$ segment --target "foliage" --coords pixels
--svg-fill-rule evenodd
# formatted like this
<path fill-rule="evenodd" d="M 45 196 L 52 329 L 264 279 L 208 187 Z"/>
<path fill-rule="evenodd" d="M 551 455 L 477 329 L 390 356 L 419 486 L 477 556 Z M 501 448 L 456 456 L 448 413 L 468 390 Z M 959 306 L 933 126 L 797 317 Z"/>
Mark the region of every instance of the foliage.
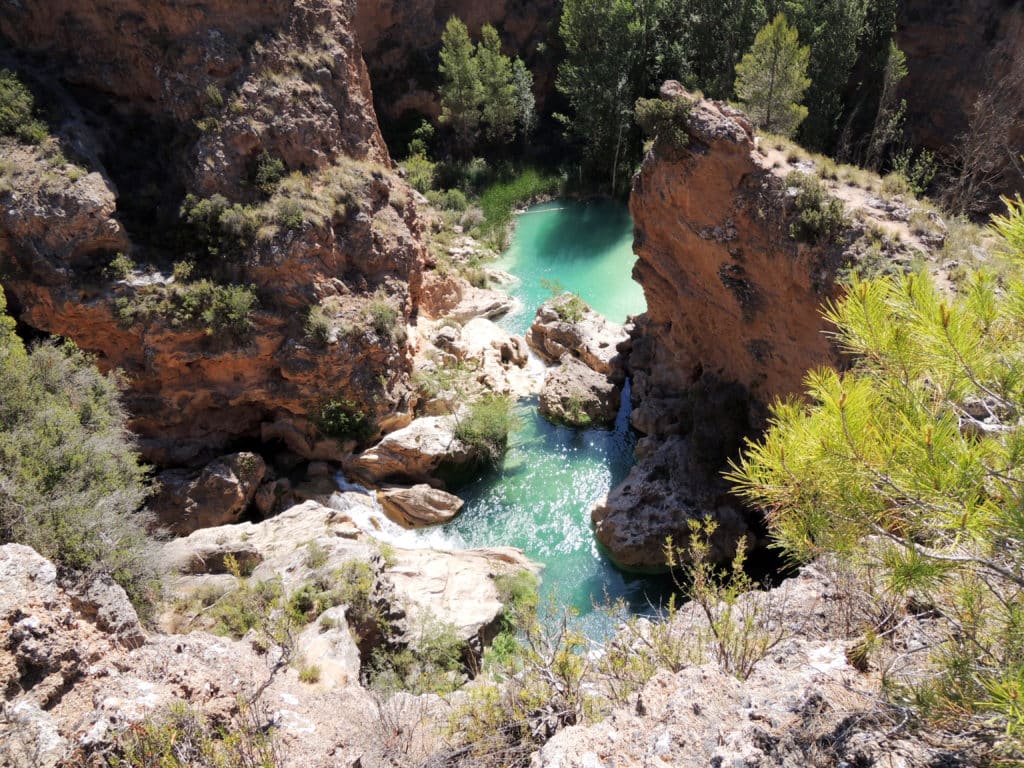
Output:
<path fill-rule="evenodd" d="M 556 298 L 552 302 L 552 307 L 560 319 L 565 322 L 574 323 L 579 323 L 590 309 L 588 305 L 578 296 L 567 291 Z"/>
<path fill-rule="evenodd" d="M 468 405 L 468 415 L 457 422 L 454 436 L 476 453 L 497 467 L 503 457 L 507 446 L 508 436 L 516 421 L 511 397 L 494 393 L 486 393 Z"/>
<path fill-rule="evenodd" d="M 685 130 L 685 123 L 693 104 L 685 99 L 657 99 L 638 99 L 635 106 L 635 118 L 637 123 L 648 137 L 661 137 L 669 147 L 680 149 L 688 144 L 688 135 Z"/>
<path fill-rule="evenodd" d="M 404 343 L 404 335 L 399 327 L 400 312 L 392 305 L 384 291 L 378 291 L 364 309 L 363 317 L 380 339 L 385 340 L 390 343 Z"/>
<path fill-rule="evenodd" d="M 911 194 L 916 197 L 922 196 L 928 189 L 937 174 L 937 162 L 933 153 L 925 148 L 916 154 L 911 149 L 907 149 L 893 158 L 893 172 L 898 174 L 906 180 Z"/>
<path fill-rule="evenodd" d="M 677 76 L 683 65 L 676 34 L 683 9 L 669 0 L 614 0 L 607 2 L 592 0 L 565 0 L 558 32 L 567 52 L 558 69 L 556 85 L 570 105 L 571 115 L 560 117 L 570 135 L 580 141 L 588 170 L 609 179 L 609 188 L 615 193 L 632 171 L 632 161 L 636 153 L 636 137 L 631 135 L 634 103 L 668 76 Z"/>
<path fill-rule="evenodd" d="M 442 110 L 440 121 L 452 128 L 458 145 L 464 153 L 468 153 L 477 136 L 481 119 L 481 107 L 485 94 L 473 45 L 465 24 L 456 17 L 451 17 L 443 31 L 439 70 L 444 79 L 439 90 Z"/>
<path fill-rule="evenodd" d="M 455 690 L 466 681 L 464 660 L 468 652 L 467 644 L 459 638 L 455 626 L 428 618 L 419 629 L 415 651 L 409 648 L 389 649 L 383 647 L 376 649 L 371 658 L 369 674 L 370 686 L 377 690 L 388 692 L 406 690 L 415 694 L 430 693 L 446 694 Z"/>
<path fill-rule="evenodd" d="M 523 626 L 529 622 L 536 613 L 539 603 L 539 578 L 531 572 L 526 570 L 519 570 L 512 573 L 499 575 L 494 579 L 499 595 L 499 600 L 504 606 L 504 624 L 507 629 Z"/>
<path fill-rule="evenodd" d="M 333 323 L 331 317 L 321 304 L 314 304 L 308 308 L 305 321 L 303 325 L 305 337 L 313 344 L 322 348 L 327 346 L 330 342 Z"/>
<path fill-rule="evenodd" d="M 515 106 L 516 131 L 525 141 L 532 133 L 536 127 L 537 119 L 533 89 L 533 76 L 521 59 L 517 57 L 513 62 L 511 82 L 514 94 Z"/>
<path fill-rule="evenodd" d="M 413 188 L 422 194 L 426 194 L 433 188 L 436 164 L 428 159 L 424 153 L 413 153 L 402 164 L 406 174 L 406 179 Z"/>
<path fill-rule="evenodd" d="M 63 568 L 90 576 L 108 575 L 121 585 L 138 609 L 145 614 L 157 588 L 146 530 L 152 520 L 139 511 L 147 491 L 144 473 L 125 428 L 126 415 L 122 407 L 114 377 L 100 375 L 91 359 L 69 343 L 45 342 L 27 351 L 15 333 L 0 289 L 0 378 L 3 382 L 3 395 L 0 399 L 0 542 L 22 542 Z"/>
<path fill-rule="evenodd" d="M 1024 533 L 1021 499 L 1024 435 L 1019 420 L 1024 390 L 1024 283 L 1019 274 L 1008 277 L 1001 288 L 988 273 L 974 273 L 961 299 L 950 300 L 925 273 L 853 283 L 848 295 L 826 311 L 838 342 L 861 362 L 849 372 L 817 371 L 807 377 L 809 403 L 789 401 L 775 405 L 770 429 L 762 441 L 751 443 L 729 476 L 742 496 L 766 510 L 774 538 L 787 555 L 800 561 L 832 552 L 848 560 L 877 563 L 889 591 L 940 607 L 945 633 L 932 647 L 933 676 L 914 683 L 913 698 L 932 715 L 1002 721 L 1018 749 L 1023 737 L 1016 701 L 1024 663 L 1020 632 L 1024 587 L 1021 573 Z M 995 220 L 995 228 L 1018 267 L 1024 259 L 1024 218 L 1021 201 L 1012 201 L 1007 215 Z"/>
<path fill-rule="evenodd" d="M 808 109 L 800 103 L 810 82 L 806 75 L 810 52 L 810 48 L 799 46 L 799 32 L 788 25 L 785 16 L 781 13 L 756 35 L 753 46 L 736 67 L 737 76 L 735 90 L 743 108 L 758 127 L 787 136 L 791 135 L 808 114 Z"/>
<path fill-rule="evenodd" d="M 286 169 L 282 160 L 264 151 L 258 156 L 253 174 L 253 185 L 262 193 L 268 196 L 273 194 L 279 183 L 286 173 Z"/>
<path fill-rule="evenodd" d="M 281 583 L 276 580 L 254 581 L 242 577 L 241 573 L 236 562 L 230 569 L 236 577 L 234 588 L 225 593 L 209 606 L 208 614 L 214 622 L 212 630 L 215 634 L 236 638 L 240 638 L 251 630 L 262 627 L 272 612 L 278 607 L 282 594 Z"/>
<path fill-rule="evenodd" d="M 790 236 L 800 241 L 815 244 L 831 242 L 849 225 L 842 201 L 830 195 L 821 183 L 816 177 L 798 172 L 792 172 L 787 177 L 786 182 L 788 187 L 797 189 L 795 198 L 796 220 L 790 225 Z"/>
<path fill-rule="evenodd" d="M 486 232 L 496 237 L 499 249 L 505 247 L 506 233 L 516 207 L 536 197 L 556 194 L 561 186 L 561 180 L 557 177 L 544 175 L 529 167 L 507 181 L 500 181 L 488 187 L 480 197 L 480 204 L 485 220 L 484 228 Z"/>
<path fill-rule="evenodd" d="M 315 421 L 318 428 L 323 434 L 343 442 L 351 439 L 361 444 L 370 438 L 375 430 L 375 426 L 372 419 L 366 412 L 359 403 L 351 399 L 343 398 L 328 400 L 320 406 L 316 414 Z"/>
<path fill-rule="evenodd" d="M 200 280 L 195 282 L 174 283 L 165 287 L 157 286 L 141 289 L 134 294 L 117 300 L 117 309 L 120 320 L 126 325 L 160 319 L 173 328 L 203 327 L 209 336 L 239 340 L 246 337 L 252 328 L 251 316 L 258 303 L 254 286 L 218 285 L 209 280 Z"/>
<path fill-rule="evenodd" d="M 0 136 L 13 136 L 23 142 L 31 144 L 41 144 L 49 134 L 45 124 L 34 117 L 34 99 L 30 91 L 21 82 L 14 72 L 4 69 L 0 73 Z"/>
<path fill-rule="evenodd" d="M 513 81 L 512 61 L 501 52 L 501 41 L 495 28 L 490 25 L 484 25 L 481 31 L 481 39 L 476 48 L 476 60 L 483 93 L 482 102 L 482 121 L 486 127 L 486 134 L 488 139 L 495 142 L 506 141 L 512 137 L 516 129 L 518 101 L 516 87 Z"/>
<path fill-rule="evenodd" d="M 130 726 L 118 736 L 112 755 L 106 758 L 109 768 L 277 768 L 284 763 L 273 731 L 264 728 L 253 704 L 243 702 L 239 712 L 227 726 L 216 727 L 205 717 L 182 701 L 149 716 L 138 724 Z"/>
<path fill-rule="evenodd" d="M 202 198 L 189 194 L 182 205 L 181 214 L 191 229 L 198 248 L 202 254 L 215 259 L 241 259 L 255 242 L 256 234 L 261 223 L 258 213 L 254 208 L 236 203 L 232 204 L 219 193 L 207 198 Z"/>
<path fill-rule="evenodd" d="M 132 259 L 119 251 L 104 270 L 104 274 L 109 277 L 116 280 L 123 280 L 130 276 L 136 265 Z"/>

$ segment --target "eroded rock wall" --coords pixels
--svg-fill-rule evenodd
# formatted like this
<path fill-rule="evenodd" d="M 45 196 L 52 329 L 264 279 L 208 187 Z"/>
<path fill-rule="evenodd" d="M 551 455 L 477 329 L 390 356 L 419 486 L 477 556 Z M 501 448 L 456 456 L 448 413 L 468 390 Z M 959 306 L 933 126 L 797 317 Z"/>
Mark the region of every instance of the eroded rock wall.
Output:
<path fill-rule="evenodd" d="M 14 62 L 44 101 L 67 162 L 52 148 L 5 144 L 5 183 L 0 184 L 0 262 L 5 272 L 4 286 L 21 321 L 40 330 L 69 337 L 97 357 L 102 368 L 124 370 L 132 426 L 149 461 L 169 465 L 206 461 L 235 440 L 281 440 L 306 457 L 340 458 L 341 445 L 318 434 L 312 418 L 325 401 L 343 400 L 389 427 L 411 410 L 408 380 L 412 357 L 403 330 L 417 313 L 424 248 L 412 192 L 394 173 L 378 129 L 366 70 L 353 29 L 354 2 L 338 0 L 257 3 L 229 0 L 183 5 L 134 0 L 113 15 L 103 2 L 25 2 L 0 8 L 0 33 L 17 56 Z M 249 334 L 211 334 L 209 324 L 177 315 L 167 299 L 183 281 L 171 276 L 171 265 L 183 257 L 186 217 L 179 213 L 187 192 L 244 206 L 259 228 L 235 253 L 200 258 L 194 277 L 253 287 L 258 301 Z M 254 185 L 254 169 L 262 156 L 281 161 L 287 189 L 269 198 Z M 103 271 L 116 252 L 127 253 L 140 267 L 120 280 Z M 311 341 L 304 322 L 311 307 L 320 307 L 330 323 L 318 343 Z M 373 312 L 393 317 L 393 322 L 373 322 Z"/>

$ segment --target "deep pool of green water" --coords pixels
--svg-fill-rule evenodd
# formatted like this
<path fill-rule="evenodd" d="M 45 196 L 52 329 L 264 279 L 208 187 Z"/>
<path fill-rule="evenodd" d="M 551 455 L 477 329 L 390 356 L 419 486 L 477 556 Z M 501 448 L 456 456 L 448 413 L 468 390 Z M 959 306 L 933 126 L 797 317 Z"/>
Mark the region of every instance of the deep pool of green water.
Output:
<path fill-rule="evenodd" d="M 623 574 L 601 552 L 593 535 L 589 515 L 591 505 L 625 477 L 633 463 L 634 434 L 629 427 L 628 389 L 614 430 L 578 430 L 553 426 L 537 414 L 536 398 L 519 403 L 520 429 L 512 435 L 504 467 L 459 490 L 466 503 L 461 515 L 446 527 L 445 533 L 469 546 L 516 546 L 544 566 L 541 594 L 558 606 L 571 605 L 579 611 L 587 631 L 600 634 L 610 620 L 593 606 L 622 597 L 634 611 L 643 612 L 660 602 L 670 589 L 663 579 Z M 522 301 L 523 308 L 498 322 L 509 331 L 521 334 L 530 326 L 537 307 L 551 295 L 551 281 L 581 296 L 591 307 L 617 323 L 646 309 L 641 287 L 630 278 L 633 264 L 631 218 L 624 206 L 608 201 L 557 201 L 533 207 L 519 217 L 512 245 L 496 266 L 516 276 L 522 283 L 507 289 Z"/>

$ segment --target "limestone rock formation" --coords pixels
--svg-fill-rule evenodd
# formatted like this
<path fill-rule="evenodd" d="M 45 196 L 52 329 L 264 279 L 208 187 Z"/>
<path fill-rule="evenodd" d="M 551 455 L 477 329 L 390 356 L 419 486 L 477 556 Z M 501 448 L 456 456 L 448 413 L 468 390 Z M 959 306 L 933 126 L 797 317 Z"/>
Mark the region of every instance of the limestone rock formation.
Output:
<path fill-rule="evenodd" d="M 398 487 L 386 487 L 377 492 L 377 496 L 385 514 L 393 521 L 406 528 L 412 529 L 445 523 L 455 517 L 462 509 L 464 502 L 459 497 L 426 484 L 419 484 L 408 488 Z"/>
<path fill-rule="evenodd" d="M 594 370 L 567 352 L 559 365 L 548 373 L 540 394 L 539 409 L 542 415 L 554 422 L 576 427 L 608 426 L 614 423 L 619 407 L 621 387 L 606 376 Z"/>
<path fill-rule="evenodd" d="M 186 535 L 196 530 L 236 522 L 253 500 L 266 473 L 266 465 L 259 455 L 248 452 L 225 455 L 207 465 L 199 473 L 188 470 L 168 470 L 158 474 L 156 480 L 160 490 L 157 496 L 149 503 L 149 507 L 156 515 L 161 526 L 178 535 Z"/>
<path fill-rule="evenodd" d="M 623 327 L 608 320 L 585 305 L 578 297 L 566 293 L 543 304 L 538 308 L 534 322 L 526 334 L 526 341 L 540 356 L 550 362 L 559 362 L 565 354 L 569 353 L 597 372 L 621 380 L 622 374 L 622 363 L 618 347 L 628 339 L 628 334 Z"/>
<path fill-rule="evenodd" d="M 419 417 L 406 427 L 391 433 L 355 458 L 353 462 L 353 469 L 357 474 L 371 483 L 378 484 L 387 480 L 421 482 L 437 481 L 438 473 L 450 469 L 473 464 L 481 458 L 470 447 L 463 444 L 455 435 L 456 421 L 453 416 Z"/>
<path fill-rule="evenodd" d="M 492 636 L 503 607 L 493 578 L 497 575 L 538 568 L 518 550 L 505 548 L 451 552 L 393 547 L 384 561 L 374 540 L 361 532 L 354 520 L 368 520 L 376 513 L 372 497 L 358 492 L 334 495 L 330 507 L 309 500 L 259 524 L 246 523 L 203 530 L 165 544 L 160 557 L 161 569 L 173 576 L 168 586 L 173 596 L 183 597 L 233 581 L 225 566 L 230 554 L 250 580 L 279 580 L 284 594 L 288 596 L 319 573 L 334 573 L 348 561 L 371 563 L 375 576 L 374 599 L 379 601 L 391 624 L 392 640 L 416 644 L 425 625 L 432 621 L 454 626 L 459 637 L 479 651 Z M 179 628 L 182 617 L 172 612 L 161 619 L 166 628 Z"/>
<path fill-rule="evenodd" d="M 125 371 L 131 426 L 147 459 L 163 466 L 201 466 L 238 438 L 282 441 L 306 458 L 340 459 L 351 444 L 320 429 L 318 411 L 333 400 L 345 400 L 388 427 L 391 414 L 410 412 L 406 327 L 417 312 L 424 249 L 412 191 L 394 174 L 377 125 L 365 66 L 352 27 L 355 3 L 348 0 L 273 1 L 221 0 L 186 8 L 141 0 L 126 3 L 116 24 L 102 2 L 26 2 L 0 8 L 0 32 L 10 50 L 24 54 L 20 69 L 55 117 L 51 129 L 59 143 L 29 148 L 4 139 L 4 153 L 12 159 L 0 190 L 0 260 L 11 305 L 22 322 L 41 331 L 67 336 L 96 356 L 101 367 Z M 105 269 L 119 251 L 136 262 L 126 275 L 110 275 Z M 238 316 L 246 285 L 256 302 L 245 328 Z M 201 252 L 188 273 L 171 269 L 184 252 Z M 263 163 L 276 175 L 257 183 Z M 32 63 L 45 60 L 51 67 L 44 72 Z M 236 294 L 216 292 L 231 283 Z M 305 322 L 318 317 L 315 333 Z"/>

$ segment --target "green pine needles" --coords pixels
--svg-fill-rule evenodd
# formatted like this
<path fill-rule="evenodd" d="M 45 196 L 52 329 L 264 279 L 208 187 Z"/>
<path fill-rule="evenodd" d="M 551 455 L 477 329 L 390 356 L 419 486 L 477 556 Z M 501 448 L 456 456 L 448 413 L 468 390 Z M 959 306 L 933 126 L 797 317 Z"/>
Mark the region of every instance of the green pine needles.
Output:
<path fill-rule="evenodd" d="M 853 283 L 847 297 L 828 308 L 826 315 L 836 326 L 835 340 L 858 361 L 849 372 L 815 371 L 807 377 L 809 403 L 794 401 L 776 404 L 767 436 L 749 447 L 728 475 L 744 498 L 765 510 L 778 547 L 798 562 L 838 552 L 853 567 L 869 565 L 883 574 L 888 592 L 941 608 L 942 637 L 931 649 L 931 673 L 911 685 L 910 697 L 928 713 L 962 725 L 1003 724 L 1017 746 L 1024 735 L 1024 464 L 1024 279 L 1018 276 L 1001 283 L 982 271 L 973 276 L 961 298 L 951 299 L 925 273 Z M 1009 212 L 993 221 L 1008 254 L 1020 265 L 1024 260 L 1024 201 L 1008 202 Z"/>

